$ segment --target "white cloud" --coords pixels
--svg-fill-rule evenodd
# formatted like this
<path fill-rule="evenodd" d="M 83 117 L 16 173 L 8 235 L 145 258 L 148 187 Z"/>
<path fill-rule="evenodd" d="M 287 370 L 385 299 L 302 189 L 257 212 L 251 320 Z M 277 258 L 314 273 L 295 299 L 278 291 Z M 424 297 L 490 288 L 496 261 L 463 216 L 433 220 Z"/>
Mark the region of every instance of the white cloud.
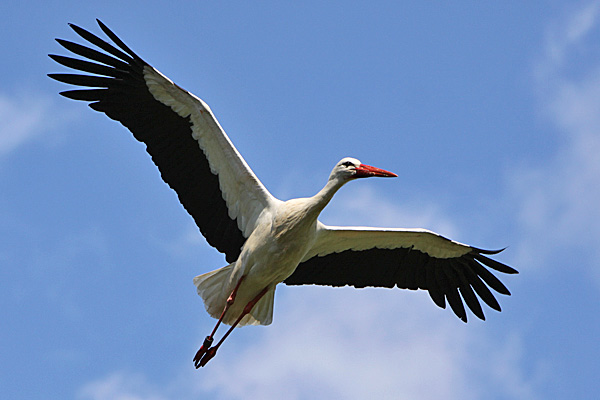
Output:
<path fill-rule="evenodd" d="M 311 398 L 335 398 L 358 399 L 366 398 L 477 399 L 493 389 L 499 398 L 535 398 L 534 383 L 525 378 L 520 366 L 523 354 L 518 346 L 512 346 L 512 339 L 492 339 L 480 323 L 462 324 L 447 310 L 438 310 L 425 293 L 377 289 L 364 290 L 303 287 L 286 289 L 286 297 L 278 299 L 275 322 L 264 335 L 248 347 L 222 349 L 221 359 L 206 368 L 207 381 L 218 387 L 223 398 L 249 398 L 276 399 L 285 396 L 292 399 Z M 236 377 L 235 385 L 230 384 L 232 376 Z M 511 387 L 505 387 L 505 381 L 512 382 Z"/>
<path fill-rule="evenodd" d="M 465 325 L 451 316 L 449 310 L 436 310 L 427 295 L 387 290 L 363 290 L 304 287 L 286 289 L 286 295 L 278 297 L 277 312 L 274 324 L 266 328 L 245 328 L 236 330 L 207 366 L 196 372 L 188 363 L 176 379 L 160 387 L 138 374 L 116 373 L 87 384 L 80 390 L 80 398 L 98 400 L 110 398 L 123 399 L 188 399 L 209 396 L 225 399 L 247 398 L 274 399 L 320 399 L 333 398 L 356 399 L 372 398 L 385 399 L 407 398 L 432 399 L 480 399 L 494 393 L 494 398 L 536 399 L 537 377 L 527 377 L 521 367 L 524 356 L 517 333 L 501 339 L 492 338 L 481 323 Z"/>
<path fill-rule="evenodd" d="M 79 392 L 77 398 L 84 400 L 167 400 L 164 396 L 155 394 L 157 390 L 143 375 L 123 372 L 115 372 L 104 378 L 93 381 L 83 386 Z"/>
<path fill-rule="evenodd" d="M 559 68 L 563 67 L 573 50 L 580 49 L 586 36 L 595 28 L 600 11 L 600 2 L 593 1 L 575 10 L 557 25 L 552 26 L 546 33 L 546 39 L 542 59 L 535 68 L 539 79 L 555 74 Z"/>
<path fill-rule="evenodd" d="M 199 397 L 281 399 L 367 398 L 478 399 L 493 391 L 497 398 L 535 399 L 538 377 L 527 375 L 522 367 L 524 356 L 518 331 L 501 338 L 494 337 L 494 319 L 505 317 L 487 308 L 488 323 L 473 321 L 466 325 L 459 321 L 450 310 L 439 310 L 426 293 L 400 290 L 314 287 L 282 287 L 277 291 L 274 323 L 268 327 L 251 327 L 236 330 L 207 366 L 196 372 L 187 361 L 175 379 L 160 386 L 137 374 L 115 373 L 85 385 L 80 393 L 84 399 L 101 400 L 105 398 L 140 399 L 190 399 Z M 349 197 L 354 200 L 368 200 L 374 207 L 367 212 L 356 209 L 354 203 L 341 198 L 335 208 L 340 215 L 349 214 L 360 223 L 374 223 L 396 224 L 398 219 L 414 225 L 432 224 L 440 221 L 436 205 L 430 204 L 421 215 L 410 214 L 392 205 L 390 200 L 370 189 L 362 189 Z M 454 225 L 449 219 L 440 219 L 448 231 L 455 231 Z"/>
<path fill-rule="evenodd" d="M 175 259 L 181 259 L 185 260 L 189 259 L 190 255 L 195 255 L 199 249 L 213 249 L 205 240 L 195 224 L 191 220 L 190 223 L 185 225 L 176 237 L 170 237 L 166 238 L 160 237 L 156 233 L 152 234 L 151 239 L 153 245 L 162 249 Z"/>
<path fill-rule="evenodd" d="M 544 53 L 538 63 L 535 73 L 540 105 L 545 119 L 550 122 L 560 135 L 560 147 L 553 158 L 534 168 L 520 168 L 510 175 L 511 184 L 520 202 L 520 217 L 528 239 L 524 241 L 523 248 L 534 248 L 547 257 L 554 251 L 567 249 L 600 249 L 600 223 L 600 144 L 600 63 L 586 63 L 580 61 L 580 54 L 593 51 L 598 37 L 600 2 L 594 1 L 575 11 L 552 29 L 548 35 Z M 526 263 L 533 265 L 537 262 L 531 257 Z M 544 264 L 544 258 L 538 258 L 538 264 Z M 597 250 L 592 256 L 598 258 L 600 254 Z M 523 255 L 529 252 L 522 250 Z"/>
<path fill-rule="evenodd" d="M 334 225 L 372 226 L 414 228 L 424 228 L 433 230 L 447 237 L 457 237 L 459 230 L 456 225 L 449 221 L 438 205 L 432 202 L 415 204 L 411 203 L 405 199 L 401 208 L 396 201 L 390 200 L 375 191 L 370 185 L 356 185 L 351 188 L 342 188 L 336 195 L 329 206 L 325 209 L 320 219 L 327 224 Z"/>
<path fill-rule="evenodd" d="M 13 151 L 22 145 L 39 138 L 50 129 L 66 118 L 70 118 L 70 114 L 63 109 L 59 111 L 54 105 L 53 101 L 49 96 L 32 92 L 22 91 L 15 95 L 8 95 L 4 93 L 0 93 L 0 133 L 0 157 L 5 155 Z"/>

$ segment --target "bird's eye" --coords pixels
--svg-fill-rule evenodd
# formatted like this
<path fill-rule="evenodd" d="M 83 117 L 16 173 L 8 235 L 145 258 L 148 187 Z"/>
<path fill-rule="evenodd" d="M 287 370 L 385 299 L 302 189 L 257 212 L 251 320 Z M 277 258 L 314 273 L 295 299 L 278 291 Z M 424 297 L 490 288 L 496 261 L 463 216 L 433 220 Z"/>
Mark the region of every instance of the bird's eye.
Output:
<path fill-rule="evenodd" d="M 350 167 L 353 166 L 353 163 L 349 161 L 347 161 L 342 164 L 342 165 L 346 167 Z"/>

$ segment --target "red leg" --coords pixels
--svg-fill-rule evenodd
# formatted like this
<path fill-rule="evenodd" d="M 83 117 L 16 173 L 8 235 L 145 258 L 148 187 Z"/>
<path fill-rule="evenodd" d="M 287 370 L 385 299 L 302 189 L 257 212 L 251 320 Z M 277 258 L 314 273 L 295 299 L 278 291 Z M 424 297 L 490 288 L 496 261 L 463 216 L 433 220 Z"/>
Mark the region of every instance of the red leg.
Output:
<path fill-rule="evenodd" d="M 245 277 L 246 276 L 242 276 L 231 293 L 226 302 L 226 304 L 219 319 L 210 335 L 206 337 L 201 347 L 196 354 L 193 360 L 197 368 L 201 358 L 208 350 L 212 344 L 214 339 L 213 338 L 225 315 L 227 311 L 234 302 L 238 290 Z"/>
<path fill-rule="evenodd" d="M 203 367 L 211 359 L 216 355 L 216 352 L 220 346 L 242 319 L 245 316 L 249 313 L 256 304 L 264 295 L 268 291 L 269 287 L 267 286 L 253 299 L 249 302 L 248 302 L 240 316 L 238 318 L 226 333 L 221 339 L 216 346 L 209 348 L 198 363 L 195 364 L 197 369 L 199 366 Z"/>

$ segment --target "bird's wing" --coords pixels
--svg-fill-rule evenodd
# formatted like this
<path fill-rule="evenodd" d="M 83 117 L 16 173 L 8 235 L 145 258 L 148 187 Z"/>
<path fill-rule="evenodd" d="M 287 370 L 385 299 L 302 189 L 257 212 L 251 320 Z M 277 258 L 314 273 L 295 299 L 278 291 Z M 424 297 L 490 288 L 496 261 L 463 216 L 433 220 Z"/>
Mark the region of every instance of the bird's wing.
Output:
<path fill-rule="evenodd" d="M 313 247 L 291 276 L 283 282 L 289 285 L 313 284 L 318 285 L 341 286 L 349 285 L 360 288 L 368 286 L 427 290 L 435 304 L 444 309 L 447 300 L 455 314 L 463 321 L 467 321 L 463 300 L 476 316 L 484 321 L 485 317 L 477 296 L 493 309 L 500 311 L 500 306 L 489 288 L 505 295 L 510 295 L 509 291 L 487 268 L 510 274 L 518 272 L 512 268 L 485 256 L 500 252 L 479 249 L 450 240 L 431 231 L 420 229 L 395 229 L 327 226 L 319 223 L 318 235 Z"/>
<path fill-rule="evenodd" d="M 121 123 L 129 129 L 137 140 L 146 144 L 147 150 L 160 171 L 162 178 L 177 194 L 181 203 L 194 219 L 200 230 L 210 244 L 225 254 L 229 263 L 236 259 L 245 240 L 256 226 L 257 219 L 263 210 L 278 201 L 266 189 L 251 170 L 225 133 L 209 108 L 202 100 L 181 88 L 144 61 L 132 51 L 112 32 L 102 22 L 98 21 L 101 29 L 116 45 L 110 44 L 97 36 L 75 25 L 70 25 L 76 33 L 103 52 L 64 40 L 57 39 L 58 43 L 84 60 L 56 55 L 49 56 L 62 65 L 81 71 L 86 74 L 48 74 L 52 79 L 84 88 L 62 92 L 63 97 L 90 102 L 90 107 Z"/>

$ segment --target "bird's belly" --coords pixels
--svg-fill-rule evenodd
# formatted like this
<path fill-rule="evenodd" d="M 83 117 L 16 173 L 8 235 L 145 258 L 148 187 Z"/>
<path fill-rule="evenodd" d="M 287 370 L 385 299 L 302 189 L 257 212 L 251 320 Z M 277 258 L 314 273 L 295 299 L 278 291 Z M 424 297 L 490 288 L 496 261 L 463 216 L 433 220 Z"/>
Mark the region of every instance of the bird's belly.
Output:
<path fill-rule="evenodd" d="M 287 221 L 276 218 L 269 224 L 265 224 L 251 235 L 244 246 L 240 259 L 240 273 L 237 277 L 246 276 L 245 280 L 261 289 L 269 285 L 275 285 L 281 282 L 291 275 L 313 244 L 314 240 L 315 221 L 299 218 L 292 213 L 286 213 Z"/>
<path fill-rule="evenodd" d="M 281 282 L 293 273 L 306 251 L 302 246 L 286 246 L 282 247 L 276 246 L 267 251 L 268 256 L 264 257 L 261 262 L 255 263 L 247 272 L 247 278 L 250 280 L 258 280 L 265 282 L 276 284 Z"/>
<path fill-rule="evenodd" d="M 308 250 L 309 244 L 303 240 L 274 240 L 267 242 L 255 249 L 253 253 L 245 260 L 243 270 L 247 280 L 255 282 L 259 286 L 261 282 L 263 286 L 280 283 L 293 273 L 300 262 Z"/>

